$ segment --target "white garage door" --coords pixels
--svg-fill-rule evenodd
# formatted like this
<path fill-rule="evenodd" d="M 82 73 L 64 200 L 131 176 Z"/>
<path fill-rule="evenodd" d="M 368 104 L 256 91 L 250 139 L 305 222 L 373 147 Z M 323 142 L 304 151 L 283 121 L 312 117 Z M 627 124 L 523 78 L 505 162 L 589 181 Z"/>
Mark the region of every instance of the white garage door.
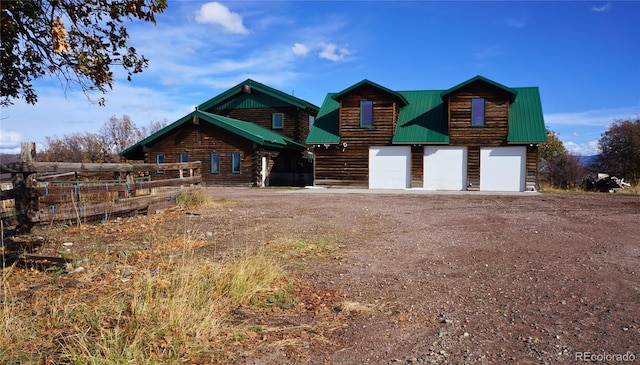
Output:
<path fill-rule="evenodd" d="M 487 191 L 525 191 L 526 146 L 514 146 L 512 147 L 503 147 L 481 148 L 480 155 L 480 190 Z"/>
<path fill-rule="evenodd" d="M 424 189 L 447 190 L 465 190 L 466 186 L 467 156 L 467 151 L 466 147 L 439 146 L 426 146 L 424 150 Z"/>
<path fill-rule="evenodd" d="M 408 146 L 397 147 L 370 147 L 369 152 L 369 188 L 374 189 L 404 189 L 410 187 L 411 153 L 411 148 Z"/>

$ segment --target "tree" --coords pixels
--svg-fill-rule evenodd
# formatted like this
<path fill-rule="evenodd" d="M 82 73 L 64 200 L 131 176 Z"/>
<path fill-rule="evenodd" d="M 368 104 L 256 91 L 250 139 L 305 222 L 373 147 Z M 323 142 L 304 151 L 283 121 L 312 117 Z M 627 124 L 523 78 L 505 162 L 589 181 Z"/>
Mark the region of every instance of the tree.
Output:
<path fill-rule="evenodd" d="M 573 188 L 581 184 L 587 173 L 586 169 L 581 163 L 579 158 L 568 153 L 561 140 L 559 135 L 553 131 L 546 128 L 547 142 L 539 145 L 539 164 L 538 171 L 542 181 L 554 187 L 566 189 Z"/>
<path fill-rule="evenodd" d="M 136 49 L 128 44 L 129 36 L 124 21 L 138 19 L 156 24 L 155 15 L 163 12 L 167 5 L 165 0 L 17 0 L 13 1 L 0 1 L 0 33 L 2 37 L 0 56 L 2 66 L 0 106 L 11 105 L 13 99 L 24 98 L 28 104 L 37 103 L 37 94 L 31 82 L 46 75 L 54 75 L 63 80 L 68 88 L 72 84 L 78 85 L 86 95 L 95 90 L 105 93 L 113 85 L 114 76 L 110 68 L 114 65 L 120 65 L 125 69 L 129 81 L 133 74 L 141 72 L 149 63 L 143 55 L 138 55 Z M 104 105 L 104 97 L 98 102 Z"/>
<path fill-rule="evenodd" d="M 640 180 L 640 116 L 635 119 L 616 120 L 606 132 L 602 134 L 599 142 L 599 146 L 601 151 L 597 161 L 598 165 L 602 172 L 636 183 Z"/>
<path fill-rule="evenodd" d="M 90 133 L 73 133 L 60 138 L 56 138 L 46 137 L 46 145 L 43 151 L 40 152 L 38 159 L 42 161 L 59 162 L 76 162 L 93 163 L 114 162 L 109 156 L 109 154 L 102 143 L 100 136 Z"/>
<path fill-rule="evenodd" d="M 119 119 L 113 116 L 106 122 L 100 130 L 100 136 L 102 137 L 104 145 L 107 147 L 111 155 L 117 156 L 119 152 L 134 144 L 143 137 L 142 133 L 138 127 L 133 123 L 128 115 L 123 115 L 122 119 Z"/>
<path fill-rule="evenodd" d="M 39 160 L 53 162 L 111 163 L 121 161 L 120 152 L 147 136 L 146 131 L 156 128 L 161 129 L 166 125 L 166 120 L 162 122 L 151 122 L 149 127 L 138 128 L 129 116 L 123 114 L 122 118 L 110 117 L 100 129 L 99 133 L 74 133 L 61 137 L 46 137 L 45 147 L 39 154 Z"/>
<path fill-rule="evenodd" d="M 539 160 L 550 161 L 554 157 L 561 155 L 568 153 L 567 152 L 558 134 L 553 131 L 546 129 L 547 142 L 539 145 Z"/>
<path fill-rule="evenodd" d="M 564 153 L 553 157 L 547 161 L 546 168 L 544 175 L 550 185 L 558 188 L 567 189 L 575 188 L 581 185 L 588 173 L 586 167 L 581 163 L 579 158 L 568 153 Z"/>

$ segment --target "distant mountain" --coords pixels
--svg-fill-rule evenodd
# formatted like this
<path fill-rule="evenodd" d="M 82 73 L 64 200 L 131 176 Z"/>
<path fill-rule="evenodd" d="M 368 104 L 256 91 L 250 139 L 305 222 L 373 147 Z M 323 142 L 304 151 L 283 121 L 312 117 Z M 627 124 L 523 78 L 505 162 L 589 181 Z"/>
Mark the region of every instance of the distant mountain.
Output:
<path fill-rule="evenodd" d="M 0 165 L 5 164 L 16 162 L 19 162 L 20 160 L 20 154 L 6 154 L 0 153 Z"/>
<path fill-rule="evenodd" d="M 596 161 L 597 161 L 598 155 L 593 155 L 589 156 L 577 156 L 581 164 L 587 167 L 593 166 Z"/>

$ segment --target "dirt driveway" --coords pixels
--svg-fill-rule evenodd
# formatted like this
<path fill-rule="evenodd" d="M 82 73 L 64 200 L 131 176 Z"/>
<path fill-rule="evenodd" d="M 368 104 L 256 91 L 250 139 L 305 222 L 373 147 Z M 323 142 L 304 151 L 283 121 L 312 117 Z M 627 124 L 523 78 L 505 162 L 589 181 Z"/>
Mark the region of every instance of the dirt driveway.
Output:
<path fill-rule="evenodd" d="M 223 220 L 236 224 L 226 243 L 263 242 L 283 237 L 311 240 L 333 240 L 336 244 L 330 255 L 289 268 L 307 290 L 299 299 L 311 310 L 306 314 L 281 314 L 280 320 L 306 330 L 307 341 L 291 341 L 291 346 L 259 346 L 240 362 L 247 364 L 331 363 L 338 364 L 446 363 L 451 364 L 535 364 L 589 362 L 607 363 L 640 362 L 640 197 L 611 194 L 556 195 L 529 193 L 511 195 L 372 192 L 257 189 L 209 189 L 211 197 L 237 200 L 241 203 L 224 217 L 201 216 L 202 224 L 215 228 Z M 262 319 L 244 319 L 259 323 Z"/>

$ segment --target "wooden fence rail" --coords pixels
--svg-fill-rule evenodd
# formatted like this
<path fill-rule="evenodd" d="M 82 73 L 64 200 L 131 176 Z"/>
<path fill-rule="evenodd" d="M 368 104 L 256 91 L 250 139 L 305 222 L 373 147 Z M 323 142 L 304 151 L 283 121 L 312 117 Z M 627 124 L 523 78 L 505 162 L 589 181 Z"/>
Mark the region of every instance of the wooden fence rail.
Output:
<path fill-rule="evenodd" d="M 35 154 L 35 144 L 23 143 L 22 150 L 23 161 L 0 165 L 0 173 L 11 174 L 12 189 L 0 191 L 0 200 L 14 199 L 16 232 L 21 233 L 30 231 L 32 227 L 38 224 L 67 220 L 87 221 L 130 212 L 148 211 L 172 205 L 179 190 L 174 188 L 200 184 L 203 180 L 199 174 L 201 162 L 170 163 L 162 164 L 96 163 L 76 163 L 34 162 L 30 160 Z M 179 171 L 179 178 L 150 181 L 138 178 L 142 175 L 149 176 L 148 172 L 158 170 Z M 80 181 L 78 176 L 83 174 L 98 174 L 104 176 L 110 176 L 113 180 L 101 181 Z M 76 180 L 58 181 L 50 179 L 73 175 Z"/>

